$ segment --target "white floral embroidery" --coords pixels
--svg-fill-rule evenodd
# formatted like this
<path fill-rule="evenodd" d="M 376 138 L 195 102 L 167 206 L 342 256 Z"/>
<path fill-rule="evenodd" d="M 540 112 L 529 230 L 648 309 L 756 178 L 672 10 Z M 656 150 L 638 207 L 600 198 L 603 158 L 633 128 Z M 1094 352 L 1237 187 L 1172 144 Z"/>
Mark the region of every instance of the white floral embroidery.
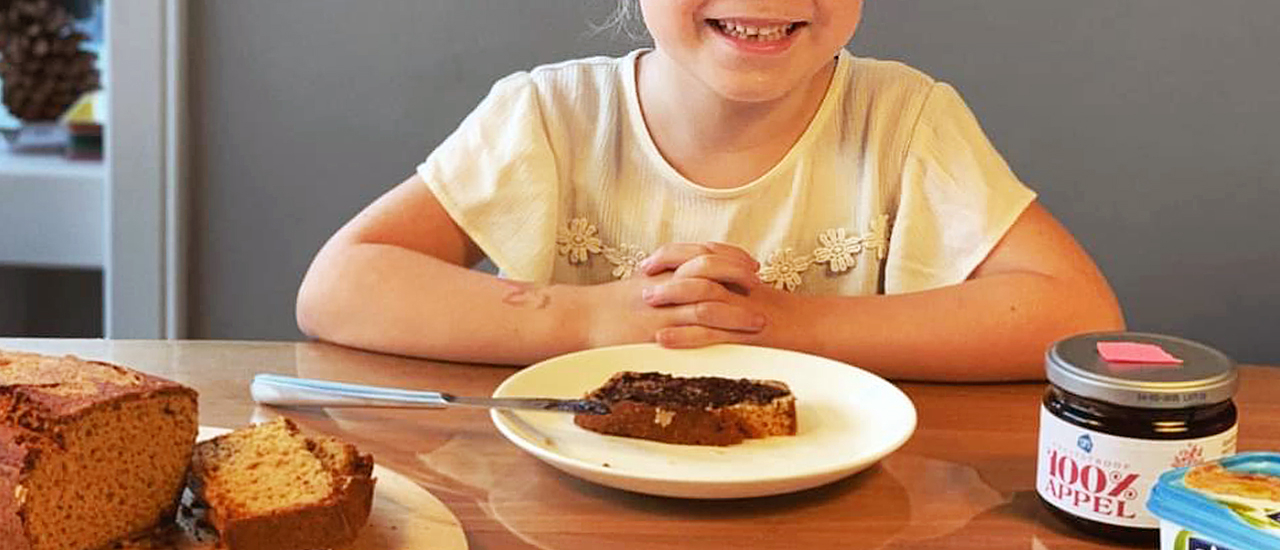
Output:
<path fill-rule="evenodd" d="M 775 288 L 790 291 L 794 291 L 802 282 L 801 274 L 807 269 L 812 262 L 811 258 L 807 255 L 795 256 L 791 248 L 786 248 L 771 253 L 765 264 L 760 270 L 758 275 L 763 282 L 772 283 Z"/>
<path fill-rule="evenodd" d="M 772 252 L 758 273 L 761 281 L 772 284 L 775 288 L 793 292 L 802 285 L 804 272 L 814 263 L 826 263 L 831 273 L 840 274 L 856 268 L 859 254 L 872 253 L 877 261 L 885 260 L 888 249 L 888 215 L 882 214 L 871 221 L 862 236 L 853 235 L 845 228 L 834 228 L 823 231 L 817 237 L 819 244 L 810 255 L 798 254 L 790 247 Z M 599 237 L 597 227 L 586 219 L 581 217 L 571 219 L 557 233 L 556 241 L 559 254 L 566 256 L 570 264 L 585 264 L 592 254 L 603 254 L 613 267 L 611 274 L 620 279 L 631 277 L 648 253 L 637 246 L 623 243 L 616 247 L 605 244 Z"/>
<path fill-rule="evenodd" d="M 602 240 L 596 236 L 597 228 L 584 218 L 572 218 L 568 223 L 565 229 L 558 232 L 556 240 L 560 254 L 568 256 L 568 261 L 572 264 L 578 264 L 585 263 L 588 258 L 588 253 L 600 253 L 602 249 Z"/>
<path fill-rule="evenodd" d="M 830 270 L 836 273 L 841 273 L 850 269 L 856 267 L 857 255 L 863 250 L 864 242 L 863 238 L 847 236 L 847 230 L 842 228 L 824 230 L 818 237 L 819 242 L 823 245 L 815 250 L 813 254 L 813 263 L 827 263 Z"/>
<path fill-rule="evenodd" d="M 877 261 L 883 260 L 887 257 L 888 243 L 888 218 L 887 214 L 881 214 L 872 221 L 866 234 L 863 239 L 863 245 L 865 250 L 874 251 Z"/>
<path fill-rule="evenodd" d="M 604 247 L 604 255 L 609 261 L 616 266 L 612 271 L 612 275 L 620 279 L 630 277 L 634 272 L 637 266 L 648 255 L 644 250 L 634 245 L 624 244 L 618 247 Z"/>

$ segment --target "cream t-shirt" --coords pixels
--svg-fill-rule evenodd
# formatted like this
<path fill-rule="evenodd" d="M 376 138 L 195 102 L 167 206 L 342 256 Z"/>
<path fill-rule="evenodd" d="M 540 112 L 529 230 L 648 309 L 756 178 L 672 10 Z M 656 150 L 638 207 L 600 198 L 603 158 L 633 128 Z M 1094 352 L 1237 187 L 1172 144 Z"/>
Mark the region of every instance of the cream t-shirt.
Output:
<path fill-rule="evenodd" d="M 718 241 L 738 245 L 761 262 L 760 278 L 776 287 L 796 292 L 852 295 L 913 292 L 962 282 L 979 265 L 1035 196 L 1011 171 L 954 89 L 900 63 L 856 57 L 842 49 L 830 87 L 808 128 L 779 163 L 755 181 L 733 189 L 706 188 L 684 177 L 663 158 L 651 139 L 637 99 L 635 71 L 640 49 L 620 58 L 596 57 L 547 65 L 500 79 L 481 103 L 417 170 L 448 213 L 507 278 L 543 283 L 596 284 L 631 275 L 641 259 L 666 243 Z"/>

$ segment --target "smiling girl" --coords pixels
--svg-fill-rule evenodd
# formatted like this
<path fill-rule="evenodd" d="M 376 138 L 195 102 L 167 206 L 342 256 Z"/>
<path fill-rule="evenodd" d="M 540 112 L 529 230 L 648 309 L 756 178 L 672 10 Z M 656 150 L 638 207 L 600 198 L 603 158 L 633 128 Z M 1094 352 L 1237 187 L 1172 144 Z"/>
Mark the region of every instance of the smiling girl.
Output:
<path fill-rule="evenodd" d="M 898 379 L 995 380 L 1038 378 L 1047 345 L 1072 333 L 1123 328 L 1117 300 L 1090 258 L 1009 169 L 955 89 L 903 64 L 857 57 L 844 49 L 861 21 L 861 0 L 638 0 L 653 45 L 619 58 L 596 57 L 543 66 L 506 77 L 408 179 L 386 193 L 340 229 L 319 252 L 298 292 L 298 325 L 314 337 L 371 350 L 460 361 L 525 364 L 563 353 L 606 345 L 655 341 L 670 348 L 732 342 L 791 349 L 828 356 Z M 485 256 L 501 270 L 498 277 L 467 268 Z"/>

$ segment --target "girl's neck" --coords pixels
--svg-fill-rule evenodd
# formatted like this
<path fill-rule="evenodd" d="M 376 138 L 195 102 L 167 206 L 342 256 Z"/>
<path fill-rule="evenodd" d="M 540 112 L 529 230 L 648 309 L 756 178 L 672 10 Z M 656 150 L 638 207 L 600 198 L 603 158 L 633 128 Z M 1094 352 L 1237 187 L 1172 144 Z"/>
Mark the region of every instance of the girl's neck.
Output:
<path fill-rule="evenodd" d="M 750 183 L 766 173 L 782 160 L 806 130 L 823 101 L 835 68 L 834 61 L 803 85 L 776 99 L 756 102 L 733 101 L 720 95 L 695 78 L 668 57 L 655 49 L 637 60 L 637 87 L 640 104 L 651 138 L 665 159 L 685 177 L 703 186 L 715 188 L 734 188 Z"/>

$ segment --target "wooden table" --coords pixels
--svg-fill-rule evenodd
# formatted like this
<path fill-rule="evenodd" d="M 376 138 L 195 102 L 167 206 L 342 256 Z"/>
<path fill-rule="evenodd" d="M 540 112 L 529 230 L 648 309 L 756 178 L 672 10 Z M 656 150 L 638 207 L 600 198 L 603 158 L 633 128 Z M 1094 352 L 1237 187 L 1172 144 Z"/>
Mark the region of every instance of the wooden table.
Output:
<path fill-rule="evenodd" d="M 411 477 L 443 501 L 461 521 L 472 549 L 529 548 L 576 550 L 603 548 L 783 548 L 1083 550 L 1120 547 L 1076 535 L 1041 509 L 1034 488 L 1038 406 L 1045 384 L 956 385 L 900 383 L 919 411 L 918 429 L 908 443 L 876 466 L 834 484 L 790 495 L 729 501 L 693 501 L 632 494 L 578 480 L 540 462 L 501 437 L 483 410 L 280 410 L 253 405 L 247 390 L 252 375 L 263 372 L 487 396 L 515 368 L 454 364 L 372 354 L 324 344 L 265 342 L 0 339 L 1 348 L 78 356 L 116 362 L 191 385 L 200 391 L 200 424 L 235 428 L 285 414 L 307 429 L 338 435 L 373 453 L 378 463 Z M 1244 366 L 1241 370 L 1239 449 L 1280 451 L 1280 367 Z"/>

